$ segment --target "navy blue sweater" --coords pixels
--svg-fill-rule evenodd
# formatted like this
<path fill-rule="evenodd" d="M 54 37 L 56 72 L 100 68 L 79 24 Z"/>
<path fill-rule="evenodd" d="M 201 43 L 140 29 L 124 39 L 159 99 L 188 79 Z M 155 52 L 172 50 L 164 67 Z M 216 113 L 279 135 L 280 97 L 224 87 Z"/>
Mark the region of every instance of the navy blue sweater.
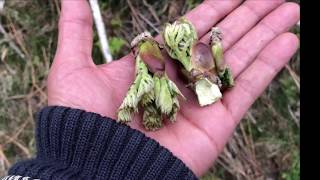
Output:
<path fill-rule="evenodd" d="M 113 120 L 95 113 L 86 112 L 82 110 L 56 106 L 43 108 L 38 114 L 37 119 L 36 139 L 37 145 L 37 153 L 34 159 L 27 160 L 16 163 L 9 171 L 9 175 L 14 176 L 18 179 L 24 177 L 29 177 L 35 179 L 134 179 L 188 179 L 198 179 L 193 173 L 181 160 L 177 158 L 168 150 L 155 141 L 145 136 L 144 134 L 125 125 L 120 124 Z"/>

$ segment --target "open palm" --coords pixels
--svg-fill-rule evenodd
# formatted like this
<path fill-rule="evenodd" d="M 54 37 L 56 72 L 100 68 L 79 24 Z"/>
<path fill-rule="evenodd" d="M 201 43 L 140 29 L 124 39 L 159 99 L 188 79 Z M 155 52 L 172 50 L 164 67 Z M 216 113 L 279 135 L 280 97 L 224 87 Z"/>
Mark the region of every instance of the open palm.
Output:
<path fill-rule="evenodd" d="M 174 65 L 170 60 L 169 75 L 178 85 L 188 100 L 186 101 L 181 100 L 181 109 L 174 124 L 166 123 L 163 128 L 155 132 L 146 132 L 141 125 L 141 115 L 136 116 L 130 126 L 141 131 L 170 150 L 193 170 L 200 177 L 212 164 L 226 143 L 236 126 L 250 106 L 263 91 L 280 69 L 286 64 L 297 49 L 299 43 L 296 36 L 286 31 L 299 20 L 299 6 L 292 3 L 285 3 L 281 0 L 248 0 L 244 2 L 240 0 L 207 0 L 190 12 L 186 16 L 195 26 L 201 41 L 208 43 L 209 39 L 208 33 L 212 26 L 218 26 L 224 34 L 223 40 L 226 62 L 231 68 L 236 79 L 236 85 L 232 90 L 225 92 L 222 100 L 210 106 L 202 108 L 198 105 L 195 95 L 178 80 Z M 82 109 L 116 119 L 116 110 L 117 110 L 134 78 L 134 59 L 132 54 L 111 63 L 97 66 L 93 63 L 91 55 L 92 45 L 92 18 L 87 0 L 62 0 L 62 10 L 59 25 L 59 39 L 57 52 L 48 79 L 48 104 L 72 107 Z"/>

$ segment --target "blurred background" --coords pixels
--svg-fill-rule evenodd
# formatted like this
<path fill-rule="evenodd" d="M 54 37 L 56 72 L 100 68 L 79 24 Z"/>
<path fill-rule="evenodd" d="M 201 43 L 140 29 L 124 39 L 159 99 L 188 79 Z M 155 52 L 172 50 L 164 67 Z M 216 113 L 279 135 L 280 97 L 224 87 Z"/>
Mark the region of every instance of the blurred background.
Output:
<path fill-rule="evenodd" d="M 9 167 L 18 160 L 32 157 L 35 152 L 34 130 L 35 126 L 35 114 L 42 107 L 46 105 L 47 98 L 46 93 L 46 77 L 55 52 L 57 41 L 57 24 L 60 11 L 60 0 L 6 0 L 3 9 L 0 13 L 0 177 L 5 175 Z M 206 175 L 201 179 L 206 180 L 231 179 L 273 179 L 296 180 L 300 179 L 300 97 L 300 56 L 298 51 L 289 64 L 280 73 L 248 112 L 219 158 Z M 99 2 L 108 37 L 110 52 L 115 60 L 130 52 L 129 41 L 139 33 L 147 29 L 154 34 L 161 30 L 165 22 L 172 21 L 198 5 L 203 0 L 140 0 L 136 1 L 130 0 L 114 0 L 104 1 L 100 0 Z M 104 59 L 100 49 L 101 45 L 97 34 L 95 32 L 93 54 L 93 58 L 96 64 L 104 63 Z M 291 30 L 299 36 L 300 29 L 298 25 Z M 4 1 L 0 0 L 0 9 Z M 299 3 L 299 0 L 290 0 Z"/>

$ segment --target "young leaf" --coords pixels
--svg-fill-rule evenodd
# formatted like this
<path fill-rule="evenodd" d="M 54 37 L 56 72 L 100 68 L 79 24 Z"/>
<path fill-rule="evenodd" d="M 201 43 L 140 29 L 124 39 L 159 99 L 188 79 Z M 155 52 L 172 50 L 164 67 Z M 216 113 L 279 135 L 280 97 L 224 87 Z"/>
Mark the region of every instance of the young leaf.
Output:
<path fill-rule="evenodd" d="M 160 93 L 158 97 L 158 102 L 157 107 L 159 107 L 162 113 L 167 114 L 169 114 L 171 112 L 173 103 L 172 104 L 172 99 L 171 94 L 168 87 L 167 81 L 165 77 L 161 77 L 160 82 Z"/>
<path fill-rule="evenodd" d="M 192 67 L 191 60 L 191 51 L 192 47 L 198 38 L 197 39 L 197 34 L 195 29 L 193 25 L 185 19 L 181 18 L 172 24 L 166 24 L 164 31 L 162 35 L 165 43 L 165 48 L 166 48 L 169 55 L 174 59 L 179 60 L 187 71 L 191 71 Z"/>

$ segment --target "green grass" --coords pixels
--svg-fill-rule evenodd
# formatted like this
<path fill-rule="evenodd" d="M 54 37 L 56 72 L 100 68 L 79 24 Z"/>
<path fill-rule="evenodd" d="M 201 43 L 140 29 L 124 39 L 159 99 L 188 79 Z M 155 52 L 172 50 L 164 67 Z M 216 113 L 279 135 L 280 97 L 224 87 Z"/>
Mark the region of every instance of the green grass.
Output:
<path fill-rule="evenodd" d="M 46 104 L 46 77 L 56 49 L 57 25 L 59 14 L 58 0 L 35 0 L 31 1 L 7 0 L 5 6 L 5 10 L 0 17 L 1 24 L 12 39 L 8 40 L 0 33 L 0 156 L 2 152 L 5 156 L 0 158 L 0 176 L 4 175 L 9 165 L 19 160 L 32 156 L 35 152 L 34 130 L 35 122 L 35 113 Z M 288 66 L 292 70 L 285 69 L 281 72 L 258 100 L 254 104 L 241 123 L 234 135 L 217 161 L 202 179 L 207 180 L 230 179 L 265 179 L 269 177 L 276 179 L 293 180 L 300 179 L 300 130 L 299 126 L 300 114 L 300 89 L 295 80 L 299 79 L 300 71 L 300 56 L 298 51 Z M 133 37 L 139 33 L 139 29 L 149 29 L 154 35 L 156 31 L 145 22 L 139 18 L 141 26 L 132 21 L 131 10 L 125 0 L 100 1 L 107 30 L 111 52 L 115 59 L 122 57 L 130 51 L 129 43 Z M 164 22 L 171 21 L 193 8 L 202 1 L 198 0 L 183 0 L 179 1 L 167 0 L 162 1 L 147 0 L 153 9 L 149 9 L 140 1 L 132 1 L 133 7 L 142 14 L 160 30 Z M 103 58 L 99 48 L 100 44 L 96 33 L 94 39 L 93 58 L 96 64 L 103 63 Z M 15 44 L 25 57 L 21 58 L 9 42 Z M 297 27 L 291 30 L 299 36 L 301 31 Z M 151 11 L 156 13 L 157 17 L 152 16 Z"/>

